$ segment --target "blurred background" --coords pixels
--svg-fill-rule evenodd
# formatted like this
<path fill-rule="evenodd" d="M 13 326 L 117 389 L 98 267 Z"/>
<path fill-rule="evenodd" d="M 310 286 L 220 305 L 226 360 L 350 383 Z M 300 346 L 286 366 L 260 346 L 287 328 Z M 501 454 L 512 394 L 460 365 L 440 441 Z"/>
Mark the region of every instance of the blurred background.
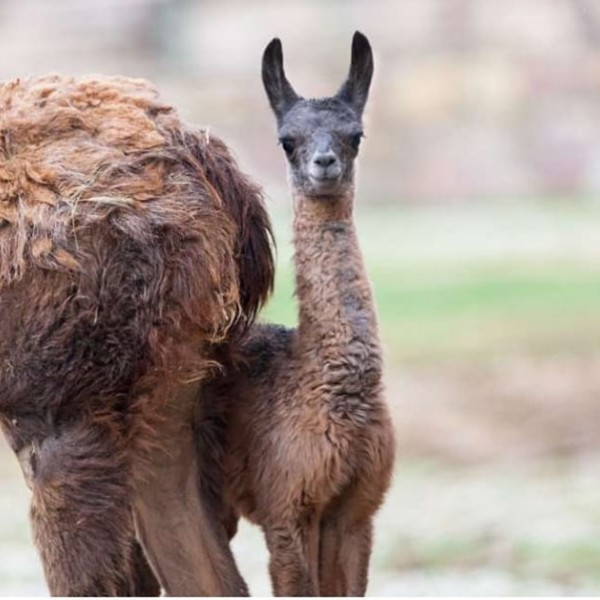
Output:
<path fill-rule="evenodd" d="M 379 516 L 370 593 L 383 595 L 480 594 L 600 594 L 600 3 L 595 0 L 288 0 L 284 1 L 134 0 L 0 0 L 0 79 L 51 72 L 120 74 L 151 79 L 183 116 L 227 140 L 247 172 L 264 185 L 278 240 L 278 281 L 275 296 L 262 318 L 291 324 L 295 321 L 290 240 L 290 212 L 283 155 L 276 143 L 275 128 L 260 81 L 260 57 L 265 44 L 274 36 L 282 37 L 288 76 L 298 91 L 307 96 L 329 95 L 339 87 L 348 69 L 351 35 L 358 28 L 369 36 L 376 53 L 376 76 L 366 114 L 366 137 L 361 154 L 356 220 L 376 295 L 387 359 L 386 385 L 398 432 L 399 452 L 394 485 Z M 46 590 L 27 524 L 28 494 L 13 458 L 1 441 L 0 456 L 0 594 L 46 594 Z M 234 544 L 241 569 L 255 594 L 270 594 L 264 546 L 258 529 L 244 525 Z"/>

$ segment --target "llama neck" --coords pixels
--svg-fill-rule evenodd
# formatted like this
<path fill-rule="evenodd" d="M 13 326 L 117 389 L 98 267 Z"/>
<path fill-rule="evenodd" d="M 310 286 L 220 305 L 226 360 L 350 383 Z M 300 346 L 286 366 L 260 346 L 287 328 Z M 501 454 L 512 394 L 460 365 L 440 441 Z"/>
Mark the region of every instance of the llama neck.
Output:
<path fill-rule="evenodd" d="M 345 197 L 333 199 L 319 199 L 309 198 L 296 194 L 294 198 L 294 236 L 296 279 L 296 292 L 299 303 L 299 340 L 305 350 L 326 361 L 334 361 L 361 345 L 361 353 L 366 352 L 365 360 L 372 354 L 379 356 L 377 327 L 374 303 L 370 284 L 365 270 L 352 215 L 353 198 L 351 194 Z"/>

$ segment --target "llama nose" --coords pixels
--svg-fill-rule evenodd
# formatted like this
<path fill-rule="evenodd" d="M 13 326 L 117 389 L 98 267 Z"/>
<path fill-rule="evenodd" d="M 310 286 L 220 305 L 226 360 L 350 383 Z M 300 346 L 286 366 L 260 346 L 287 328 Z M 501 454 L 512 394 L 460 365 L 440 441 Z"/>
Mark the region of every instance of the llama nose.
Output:
<path fill-rule="evenodd" d="M 313 158 L 313 162 L 320 167 L 326 168 L 332 165 L 337 161 L 337 156 L 331 151 L 324 153 L 317 153 Z"/>

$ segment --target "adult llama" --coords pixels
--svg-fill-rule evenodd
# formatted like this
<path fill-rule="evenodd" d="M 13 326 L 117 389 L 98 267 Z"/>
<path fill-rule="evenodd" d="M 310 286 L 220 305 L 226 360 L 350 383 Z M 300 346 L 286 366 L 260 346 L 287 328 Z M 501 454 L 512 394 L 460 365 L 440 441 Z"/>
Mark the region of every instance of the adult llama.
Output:
<path fill-rule="evenodd" d="M 67 78 L 52 76 L 0 84 L 0 424 L 32 490 L 31 522 L 50 591 L 54 595 L 125 595 L 158 591 L 138 587 L 148 573 L 140 561 L 139 538 L 164 590 L 171 595 L 230 595 L 247 593 L 227 546 L 196 487 L 198 471 L 192 422 L 201 382 L 238 345 L 271 288 L 273 272 L 269 225 L 259 189 L 240 171 L 222 141 L 185 124 L 147 82 L 123 78 Z M 170 557 L 172 568 L 162 569 L 157 553 Z"/>

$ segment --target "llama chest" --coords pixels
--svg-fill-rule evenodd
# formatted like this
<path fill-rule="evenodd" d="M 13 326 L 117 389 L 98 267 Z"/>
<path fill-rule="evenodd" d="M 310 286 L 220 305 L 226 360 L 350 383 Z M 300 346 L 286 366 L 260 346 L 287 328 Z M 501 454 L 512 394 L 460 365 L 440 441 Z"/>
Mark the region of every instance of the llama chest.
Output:
<path fill-rule="evenodd" d="M 333 322 L 329 328 L 320 330 L 320 335 L 310 339 L 303 349 L 306 358 L 304 362 L 306 366 L 304 376 L 307 382 L 311 382 L 317 394 L 322 399 L 326 397 L 331 408 L 342 406 L 353 412 L 361 405 L 369 406 L 380 390 L 382 371 L 382 358 L 377 336 L 370 318 L 359 313 L 355 319 L 337 323 Z"/>

